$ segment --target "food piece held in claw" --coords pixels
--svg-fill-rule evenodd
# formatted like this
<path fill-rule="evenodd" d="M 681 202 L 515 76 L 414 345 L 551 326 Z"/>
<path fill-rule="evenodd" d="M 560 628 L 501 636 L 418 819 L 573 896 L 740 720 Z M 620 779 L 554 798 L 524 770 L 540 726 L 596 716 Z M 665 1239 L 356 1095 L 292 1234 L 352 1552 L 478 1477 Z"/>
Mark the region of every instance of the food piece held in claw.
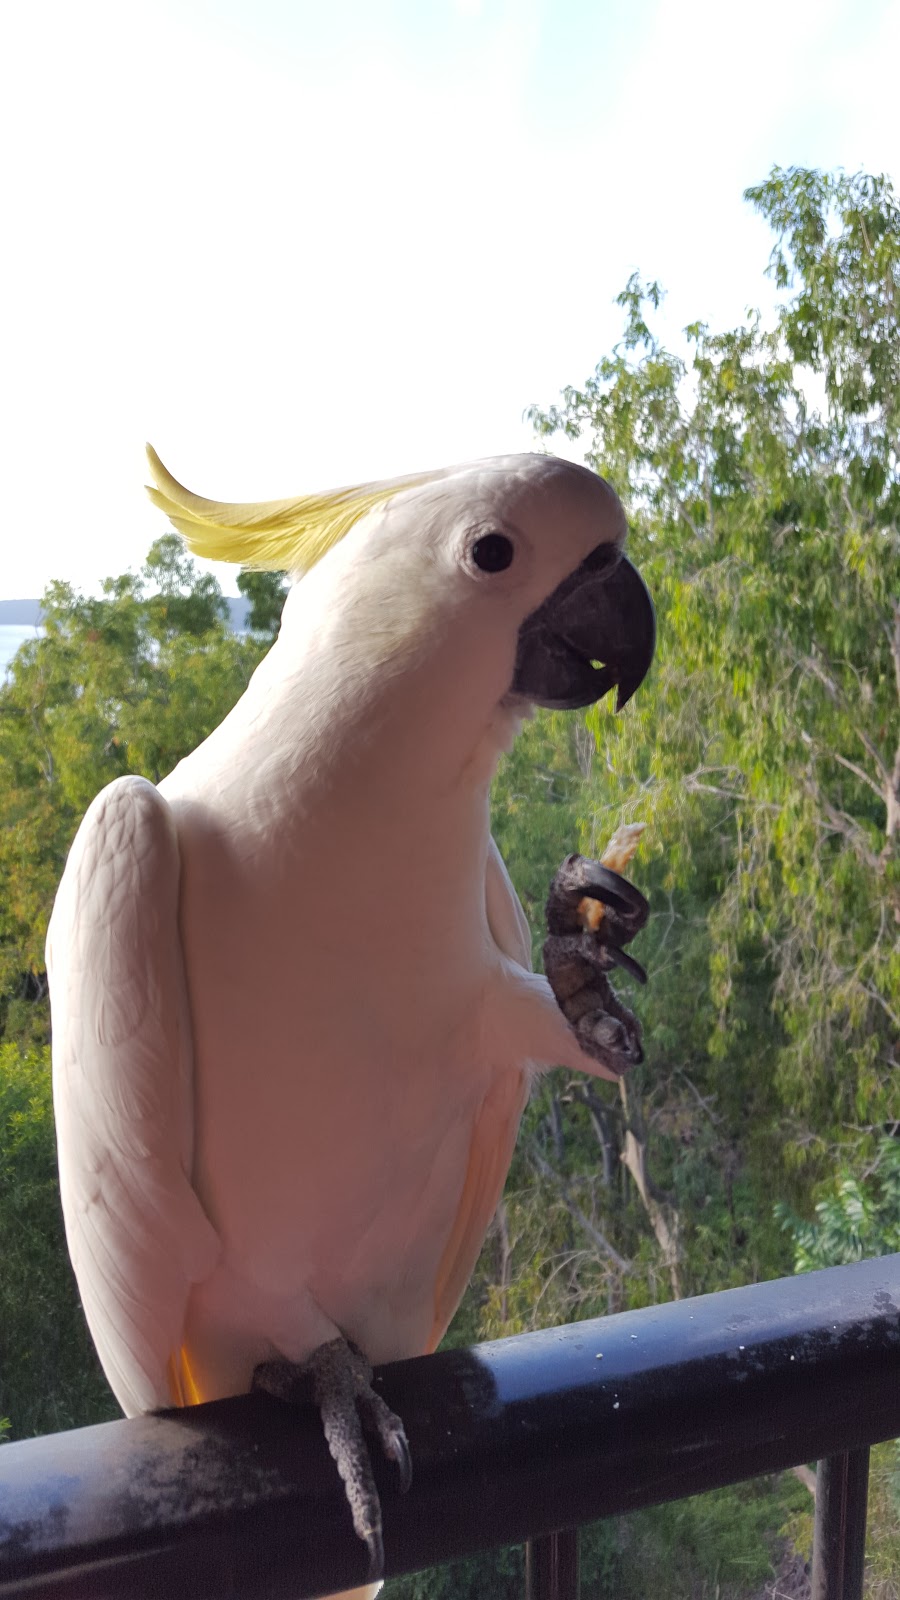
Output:
<path fill-rule="evenodd" d="M 621 824 L 607 845 L 600 859 L 602 865 L 622 875 L 636 852 L 641 836 L 645 830 L 646 823 Z M 577 913 L 583 927 L 592 933 L 597 931 L 605 915 L 605 908 L 601 901 L 585 896 L 579 903 Z"/>

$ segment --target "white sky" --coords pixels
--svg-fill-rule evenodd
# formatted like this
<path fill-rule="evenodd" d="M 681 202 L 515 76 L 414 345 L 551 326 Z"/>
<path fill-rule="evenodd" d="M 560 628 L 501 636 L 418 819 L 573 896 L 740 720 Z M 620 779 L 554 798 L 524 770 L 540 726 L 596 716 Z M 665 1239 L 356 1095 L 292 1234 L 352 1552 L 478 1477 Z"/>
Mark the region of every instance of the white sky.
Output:
<path fill-rule="evenodd" d="M 776 163 L 887 171 L 900 181 L 900 112 L 897 107 L 900 7 L 895 0 L 758 0 L 753 9 L 714 0 L 166 0 L 24 0 L 5 8 L 0 45 L 0 130 L 3 158 L 2 338 L 4 523 L 0 536 L 0 597 L 35 596 L 53 576 L 90 588 L 101 575 L 136 565 L 166 524 L 143 497 L 145 437 L 189 487 L 220 499 L 268 498 L 531 445 L 522 410 L 583 379 L 620 333 L 613 299 L 634 267 L 665 284 L 668 337 L 697 316 L 721 327 L 764 299 L 769 235 L 740 197 Z"/>

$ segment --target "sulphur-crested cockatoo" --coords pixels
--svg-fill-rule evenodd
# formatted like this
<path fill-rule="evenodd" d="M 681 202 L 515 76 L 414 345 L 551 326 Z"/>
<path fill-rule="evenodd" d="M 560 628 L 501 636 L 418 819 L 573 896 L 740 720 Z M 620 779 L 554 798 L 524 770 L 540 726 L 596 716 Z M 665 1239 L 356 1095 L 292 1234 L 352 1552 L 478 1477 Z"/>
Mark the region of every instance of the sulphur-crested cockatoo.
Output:
<path fill-rule="evenodd" d="M 582 707 L 616 686 L 621 704 L 645 675 L 653 652 L 653 610 L 641 579 L 621 553 L 626 524 L 614 491 L 591 471 L 548 456 L 518 455 L 325 495 L 249 506 L 212 503 L 181 488 L 151 451 L 155 499 L 197 553 L 294 573 L 277 641 L 222 724 L 157 787 L 136 776 L 116 780 L 94 800 L 73 843 L 47 939 L 60 1178 L 68 1242 L 89 1324 L 109 1383 L 127 1414 L 247 1391 L 262 1364 L 309 1363 L 327 1434 L 375 1567 L 380 1560 L 380 1515 L 358 1416 L 406 1471 L 403 1429 L 368 1387 L 368 1365 L 434 1349 L 456 1309 L 498 1202 L 535 1068 L 557 1064 L 612 1078 L 640 1055 L 635 1025 L 611 999 L 604 975 L 647 911 L 622 878 L 570 860 L 555 912 L 557 991 L 531 970 L 528 926 L 488 827 L 490 778 L 531 705 Z M 573 909 L 590 887 L 608 905 L 603 946 L 579 928 Z"/>

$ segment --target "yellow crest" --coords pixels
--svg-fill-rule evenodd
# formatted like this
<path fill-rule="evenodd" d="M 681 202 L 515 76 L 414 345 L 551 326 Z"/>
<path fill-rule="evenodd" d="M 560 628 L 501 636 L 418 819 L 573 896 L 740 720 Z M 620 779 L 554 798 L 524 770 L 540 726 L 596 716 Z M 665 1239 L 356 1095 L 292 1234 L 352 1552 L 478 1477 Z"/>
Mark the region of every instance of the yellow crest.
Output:
<path fill-rule="evenodd" d="M 444 474 L 433 472 L 339 489 L 329 493 L 256 503 L 226 504 L 199 497 L 183 487 L 168 472 L 151 446 L 146 448 L 156 486 L 147 490 L 152 501 L 164 512 L 195 554 L 212 559 L 234 562 L 250 568 L 302 573 L 310 569 L 363 515 L 405 489 L 429 482 Z"/>

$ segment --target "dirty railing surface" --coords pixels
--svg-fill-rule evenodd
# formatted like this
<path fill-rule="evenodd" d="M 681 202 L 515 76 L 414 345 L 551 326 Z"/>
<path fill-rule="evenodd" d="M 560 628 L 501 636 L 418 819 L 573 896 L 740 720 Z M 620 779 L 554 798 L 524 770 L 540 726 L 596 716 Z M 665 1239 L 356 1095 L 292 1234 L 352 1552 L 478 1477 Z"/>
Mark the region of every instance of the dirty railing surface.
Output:
<path fill-rule="evenodd" d="M 815 1600 L 856 1600 L 861 1593 L 869 1444 L 900 1435 L 900 1254 L 386 1366 L 376 1374 L 380 1392 L 405 1421 L 414 1461 L 413 1489 L 400 1497 L 390 1467 L 377 1467 L 384 1511 L 386 1572 L 389 1576 L 445 1562 L 485 1548 L 526 1541 L 529 1600 L 574 1600 L 578 1593 L 578 1525 L 801 1463 L 819 1460 L 813 1588 Z M 253 1395 L 0 1447 L 0 1596 L 76 1600 L 225 1600 L 301 1600 L 362 1582 L 367 1566 L 313 1407 L 291 1409 L 266 1396 Z"/>

